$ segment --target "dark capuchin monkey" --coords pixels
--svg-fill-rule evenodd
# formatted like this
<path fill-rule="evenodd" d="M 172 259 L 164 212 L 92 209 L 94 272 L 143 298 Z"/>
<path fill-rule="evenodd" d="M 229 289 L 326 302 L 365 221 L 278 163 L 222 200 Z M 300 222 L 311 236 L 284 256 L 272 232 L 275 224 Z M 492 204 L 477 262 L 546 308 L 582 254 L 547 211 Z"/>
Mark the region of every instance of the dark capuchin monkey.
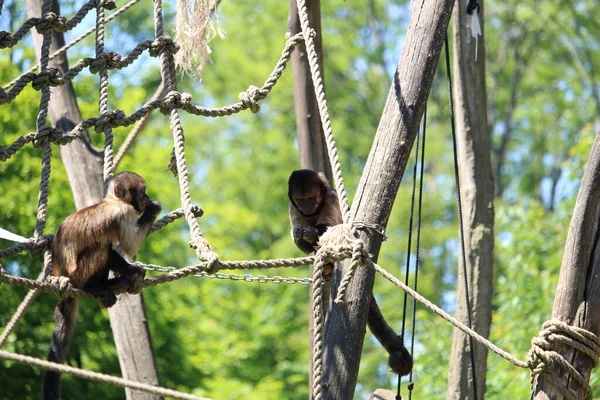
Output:
<path fill-rule="evenodd" d="M 129 264 L 113 247 L 119 245 L 128 260 L 132 260 L 150 231 L 152 225 L 161 209 L 159 201 L 152 201 L 146 193 L 146 184 L 143 178 L 133 172 L 123 172 L 114 176 L 110 182 L 107 194 L 101 202 L 78 211 L 66 218 L 57 231 L 52 244 L 52 277 L 67 277 L 73 287 L 91 292 L 100 297 L 100 305 L 105 308 L 113 306 L 117 299 L 112 289 L 117 287 L 128 286 L 132 291 L 135 280 L 145 277 L 145 270 Z M 78 302 L 77 298 L 71 297 L 60 301 L 55 312 L 56 327 L 53 334 L 47 361 L 64 363 L 73 334 L 77 316 Z M 47 370 L 44 377 L 43 400 L 58 400 L 60 396 L 60 373 Z M 114 271 L 118 276 L 109 279 L 109 270 Z"/>
<path fill-rule="evenodd" d="M 326 231 L 328 227 L 343 223 L 342 215 L 337 194 L 323 173 L 307 169 L 293 171 L 288 181 L 288 195 L 290 200 L 289 215 L 292 228 L 292 235 L 294 242 L 299 249 L 308 254 L 314 253 L 317 249 L 320 236 Z M 401 376 L 408 375 L 413 368 L 413 358 L 405 347 L 401 336 L 398 336 L 385 320 L 372 294 L 371 299 L 368 320 L 369 328 L 389 354 L 388 363 L 393 372 Z M 323 273 L 325 277 L 331 276 L 334 267 L 327 263 Z"/>

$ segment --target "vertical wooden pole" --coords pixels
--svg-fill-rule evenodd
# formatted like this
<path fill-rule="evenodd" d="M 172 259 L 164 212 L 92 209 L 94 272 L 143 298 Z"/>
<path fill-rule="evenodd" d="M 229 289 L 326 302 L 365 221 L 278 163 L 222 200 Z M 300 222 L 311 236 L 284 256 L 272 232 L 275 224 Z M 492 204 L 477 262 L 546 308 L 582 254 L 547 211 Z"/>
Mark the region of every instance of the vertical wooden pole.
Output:
<path fill-rule="evenodd" d="M 567 237 L 552 313 L 552 317 L 568 324 L 588 330 L 596 335 L 600 335 L 600 185 L 600 131 L 594 141 L 583 176 Z M 565 345 L 559 345 L 552 349 L 560 354 L 589 381 L 591 371 L 594 366 L 590 357 Z M 573 393 L 579 399 L 584 399 L 585 390 L 563 370 L 557 366 L 550 373 L 561 387 Z M 534 400 L 563 399 L 562 395 L 542 374 L 539 379 Z"/>
<path fill-rule="evenodd" d="M 352 220 L 386 227 L 394 201 L 416 134 L 429 94 L 455 0 L 430 0 L 416 6 L 406 37 L 405 43 L 371 151 L 364 170 L 351 210 Z M 357 271 L 347 291 L 345 307 L 333 307 L 326 322 L 324 360 L 324 399 L 353 399 L 357 379 L 374 279 L 374 270 L 362 268 Z M 377 257 L 380 249 L 382 238 L 378 235 L 369 235 L 363 232 L 360 236 L 365 243 L 365 250 Z M 336 279 L 340 278 L 337 270 Z"/>
<path fill-rule="evenodd" d="M 478 38 L 477 59 L 475 59 L 476 44 L 470 29 L 471 16 L 466 14 L 467 0 L 457 0 L 457 7 L 454 13 L 453 46 L 454 94 L 459 167 L 465 247 L 467 278 L 469 289 L 473 329 L 486 338 L 489 336 L 492 313 L 493 274 L 494 222 L 494 183 L 491 164 L 491 142 L 488 129 L 485 76 L 485 48 L 483 35 Z M 447 399 L 473 399 L 474 395 L 469 339 L 467 335 L 455 327 L 448 377 Z M 479 400 L 484 398 L 486 384 L 487 348 L 475 341 L 474 348 L 477 392 Z M 456 318 L 463 322 L 467 320 L 464 280 L 461 261 L 459 269 Z M 483 8 L 479 14 L 483 17 Z"/>

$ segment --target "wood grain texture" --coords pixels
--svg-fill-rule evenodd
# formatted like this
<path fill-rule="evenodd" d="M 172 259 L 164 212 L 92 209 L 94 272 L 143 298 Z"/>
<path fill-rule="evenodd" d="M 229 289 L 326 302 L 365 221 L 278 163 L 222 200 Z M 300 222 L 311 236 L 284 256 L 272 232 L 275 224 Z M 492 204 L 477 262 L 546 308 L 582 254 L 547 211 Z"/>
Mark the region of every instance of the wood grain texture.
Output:
<path fill-rule="evenodd" d="M 123 375 L 129 379 L 150 384 L 159 384 L 158 374 L 154 361 L 149 331 L 147 325 L 142 295 L 131 296 L 125 294 L 109 311 Z M 60 146 L 61 155 L 70 183 L 77 210 L 99 202 L 103 196 L 103 153 L 92 145 L 86 132 L 78 139 L 65 146 Z M 82 120 L 75 93 L 70 81 L 64 85 L 51 88 L 52 96 L 49 109 L 50 118 L 55 127 L 68 131 Z M 28 17 L 40 17 L 42 0 L 26 0 Z M 161 398 L 155 395 L 126 389 L 127 400 L 148 400 Z M 57 68 L 64 73 L 68 70 L 67 56 L 63 54 L 50 62 L 49 66 Z M 65 45 L 64 35 L 54 31 L 50 53 L 54 52 Z M 39 61 L 42 38 L 33 28 L 32 33 L 36 53 Z M 58 2 L 54 0 L 52 6 L 55 13 L 60 14 Z"/>
<path fill-rule="evenodd" d="M 402 176 L 408 160 L 431 87 L 454 3 L 452 0 L 437 0 L 420 3 L 416 5 L 406 37 L 404 46 L 372 148 L 365 167 L 351 210 L 352 219 L 370 224 L 378 224 L 386 227 Z M 351 399 L 354 395 L 374 279 L 374 271 L 362 267 L 357 272 L 348 289 L 345 306 L 333 308 L 327 320 L 325 331 L 325 354 L 324 399 Z M 365 243 L 367 251 L 377 259 L 382 239 L 379 235 L 362 232 L 361 237 Z M 335 280 L 339 282 L 340 274 L 336 272 Z M 349 263 L 344 263 L 345 270 Z"/>
<path fill-rule="evenodd" d="M 471 17 L 466 14 L 467 0 L 458 0 L 454 15 L 453 44 L 453 84 L 459 172 L 461 192 L 467 276 L 469 290 L 473 329 L 486 338 L 489 336 L 492 313 L 493 276 L 494 222 L 494 185 L 491 160 L 491 143 L 488 126 L 487 115 L 485 74 L 485 54 L 484 37 L 479 37 L 477 61 L 475 61 L 475 40 L 472 36 L 470 27 Z M 447 399 L 474 399 L 469 339 L 463 332 L 455 328 L 448 375 Z M 474 346 L 478 398 L 484 399 L 488 349 L 475 341 Z M 458 274 L 456 319 L 467 322 L 464 282 L 461 257 L 458 264 Z M 480 15 L 483 16 L 482 4 Z"/>
<path fill-rule="evenodd" d="M 570 325 L 583 328 L 597 335 L 600 335 L 600 245 L 599 240 L 600 232 L 598 224 L 600 220 L 600 138 L 597 134 L 587 162 L 573 213 L 565 247 L 552 313 L 552 318 L 558 319 Z M 554 350 L 558 352 L 580 372 L 588 381 L 593 367 L 592 360 L 586 355 L 566 346 L 557 346 Z M 560 385 L 574 392 L 579 399 L 584 399 L 585 392 L 575 380 L 570 378 L 565 372 L 558 368 L 551 373 Z M 538 389 L 534 399 L 539 400 L 563 398 L 542 375 L 538 380 Z"/>

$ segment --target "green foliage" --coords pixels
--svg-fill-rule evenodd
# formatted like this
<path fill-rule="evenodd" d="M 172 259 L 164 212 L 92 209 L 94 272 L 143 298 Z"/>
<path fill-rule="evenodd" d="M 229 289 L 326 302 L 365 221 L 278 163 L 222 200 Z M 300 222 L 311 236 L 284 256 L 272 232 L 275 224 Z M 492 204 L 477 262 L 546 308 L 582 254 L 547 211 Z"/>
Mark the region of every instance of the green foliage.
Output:
<path fill-rule="evenodd" d="M 491 340 L 522 359 L 550 312 L 571 210 L 598 121 L 598 54 L 596 4 L 587 0 L 576 3 L 543 1 L 533 4 L 511 1 L 486 3 L 485 19 L 488 78 L 488 115 L 497 160 L 505 159 L 499 169 L 502 192 L 496 203 L 495 292 Z M 305 399 L 308 395 L 308 288 L 304 286 L 249 283 L 192 277 L 143 291 L 162 385 L 216 399 Z M 219 119 L 195 117 L 182 112 L 192 200 L 206 211 L 200 222 L 204 234 L 223 260 L 301 256 L 289 237 L 286 184 L 290 171 L 298 167 L 291 71 L 290 67 L 256 114 L 246 113 Z M 406 2 L 374 0 L 367 2 L 322 2 L 325 87 L 345 180 L 351 200 L 375 135 L 410 15 Z M 287 8 L 279 2 L 222 2 L 219 14 L 228 39 L 211 41 L 211 62 L 205 67 L 204 85 L 183 76 L 178 89 L 192 93 L 195 105 L 218 106 L 234 103 L 250 85 L 261 86 L 269 75 L 285 43 Z M 419 292 L 448 311 L 454 311 L 458 244 L 450 136 L 444 70 L 439 70 L 429 103 L 420 252 Z M 30 144 L 6 162 L 1 163 L 0 227 L 27 237 L 33 236 L 41 167 L 41 150 Z M 118 169 L 135 171 L 147 178 L 149 195 L 162 201 L 164 213 L 181 206 L 178 181 L 166 168 L 173 145 L 167 118 L 157 111 Z M 441 398 L 445 395 L 452 327 L 417 305 L 415 333 L 415 398 Z M 82 300 L 75 341 L 68 360 L 71 365 L 115 375 L 121 374 L 106 311 L 100 311 L 96 302 Z M 110 72 L 110 108 L 132 113 L 150 98 L 160 80 L 159 63 L 146 55 L 124 70 Z M 404 280 L 413 165 L 411 159 L 387 226 L 388 240 L 381 249 L 379 264 Z M 4 346 L 7 350 L 44 358 L 53 328 L 54 296 L 40 295 Z M 140 261 L 179 267 L 196 263 L 183 219 L 152 235 L 137 255 Z M 127 53 L 138 41 L 155 37 L 150 6 L 141 2 L 108 26 L 107 49 Z M 6 147 L 23 134 L 34 130 L 40 94 L 28 86 L 15 102 L 0 107 L 1 145 Z M 395 388 L 395 378 L 387 371 L 387 354 L 369 333 L 365 341 L 356 398 L 367 398 L 378 387 Z M 488 358 L 487 398 L 522 398 L 529 395 L 528 373 L 491 354 Z M 37 399 L 41 390 L 42 371 L 0 360 L 1 399 Z M 46 232 L 50 234 L 75 207 L 58 148 L 54 147 Z M 63 398 L 124 398 L 122 389 L 65 376 L 63 380 Z M 30 38 L 16 49 L 0 53 L 0 82 L 8 82 L 35 62 Z M 402 327 L 404 294 L 378 277 L 375 292 L 384 314 L 398 333 Z M 85 72 L 74 80 L 83 118 L 97 116 L 97 77 Z M 41 266 L 41 256 L 20 255 L 2 263 L 8 272 L 36 278 Z M 1 285 L 0 327 L 7 323 L 26 291 Z M 68 51 L 71 64 L 95 53 L 92 38 Z M 16 1 L 6 1 L 13 29 L 26 18 Z M 307 269 L 265 271 L 266 275 L 307 277 Z M 60 2 L 65 14 L 72 15 L 84 2 Z M 411 334 L 412 303 L 409 298 L 405 331 L 408 345 Z M 164 2 L 168 33 L 175 15 L 170 2 Z M 131 129 L 114 129 L 117 150 Z M 103 137 L 90 131 L 95 145 L 102 146 Z M 600 393 L 598 378 L 591 377 L 598 397 Z M 67 42 L 81 32 L 68 32 Z M 501 143 L 507 137 L 504 155 Z M 11 245 L 0 241 L 0 249 Z"/>

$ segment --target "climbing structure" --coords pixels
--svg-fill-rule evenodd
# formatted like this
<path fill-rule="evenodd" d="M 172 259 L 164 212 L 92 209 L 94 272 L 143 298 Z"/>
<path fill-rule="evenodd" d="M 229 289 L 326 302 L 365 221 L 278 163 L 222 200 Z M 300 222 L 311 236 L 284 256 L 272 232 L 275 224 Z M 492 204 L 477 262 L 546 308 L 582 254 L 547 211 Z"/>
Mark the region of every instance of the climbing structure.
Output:
<path fill-rule="evenodd" d="M 346 288 L 358 266 L 370 267 L 437 314 L 504 358 L 520 367 L 532 369 L 532 378 L 545 371 L 548 364 L 554 362 L 561 363 L 550 354 L 545 338 L 574 327 L 554 321 L 545 326 L 540 338 L 535 339 L 527 361 L 518 360 L 446 313 L 410 288 L 373 261 L 357 234 L 357 229 L 375 228 L 352 220 L 328 112 L 314 41 L 314 34 L 309 23 L 305 0 L 297 0 L 302 32 L 289 38 L 273 71 L 261 87 L 252 86 L 240 94 L 238 103 L 218 108 L 209 108 L 193 105 L 191 95 L 178 91 L 174 55 L 180 47 L 164 32 L 161 0 L 154 0 L 155 39 L 141 42 L 126 56 L 104 50 L 104 24 L 140 0 L 132 0 L 106 19 L 104 12 L 116 7 L 113 0 L 89 0 L 71 20 L 51 12 L 51 0 L 44 0 L 40 18 L 30 18 L 13 34 L 4 31 L 0 32 L 0 49 L 13 47 L 33 28 L 43 35 L 39 72 L 32 69 L 0 89 L 0 105 L 12 102 L 29 83 L 41 92 L 36 131 L 23 135 L 7 147 L 0 147 L 0 161 L 5 162 L 27 144 L 42 148 L 42 168 L 37 219 L 33 237 L 25 242 L 0 251 L 0 260 L 25 251 L 42 251 L 44 255 L 44 272 L 37 281 L 7 274 L 0 266 L 0 282 L 32 290 L 0 337 L 0 347 L 38 291 L 49 292 L 61 297 L 93 297 L 90 293 L 72 288 L 68 281 L 44 279 L 51 264 L 50 246 L 53 235 L 45 233 L 45 228 L 52 150 L 54 145 L 64 145 L 78 138 L 89 128 L 104 134 L 104 179 L 107 184 L 128 143 L 114 160 L 112 128 L 137 124 L 126 143 L 131 142 L 146 118 L 155 108 L 169 118 L 174 145 L 172 165 L 178 176 L 182 207 L 166 216 L 155 224 L 154 231 L 183 216 L 189 225 L 191 246 L 200 262 L 196 265 L 178 269 L 141 263 L 135 264 L 150 270 L 163 270 L 163 274 L 145 279 L 138 290 L 194 275 L 218 276 L 220 270 L 245 269 L 263 269 L 314 265 L 313 279 L 279 278 L 255 278 L 282 281 L 289 280 L 313 284 L 314 317 L 313 399 L 322 399 L 323 349 L 323 330 L 325 318 L 319 305 L 323 300 L 321 292 L 323 264 L 350 259 L 350 267 L 341 282 L 335 303 L 342 306 Z M 183 132 L 179 114 L 181 110 L 198 116 L 221 117 L 244 111 L 260 112 L 259 102 L 268 96 L 282 74 L 295 46 L 301 42 L 305 43 L 322 124 L 345 224 L 330 228 L 320 240 L 320 248 L 314 257 L 251 261 L 222 261 L 203 236 L 197 219 L 203 212 L 191 202 Z M 160 59 L 162 85 L 153 98 L 130 116 L 119 110 L 108 111 L 108 70 L 125 68 L 133 63 L 145 51 Z M 51 88 L 73 80 L 84 68 L 100 77 L 99 117 L 86 119 L 68 132 L 46 125 Z M 96 9 L 96 56 L 81 59 L 65 73 L 49 67 L 49 60 L 67 50 L 71 44 L 53 54 L 49 52 L 53 30 L 64 32 L 75 28 L 92 9 Z M 0 350 L 0 357 L 89 379 L 182 399 L 200 399 L 197 397 L 163 388 L 74 368 Z M 575 330 L 575 334 L 585 339 L 587 346 L 597 353 L 600 348 L 598 339 L 585 330 Z M 582 385 L 586 384 L 589 399 L 592 392 L 587 381 L 570 366 L 569 371 Z M 78 41 L 94 30 L 90 30 L 74 41 Z"/>

